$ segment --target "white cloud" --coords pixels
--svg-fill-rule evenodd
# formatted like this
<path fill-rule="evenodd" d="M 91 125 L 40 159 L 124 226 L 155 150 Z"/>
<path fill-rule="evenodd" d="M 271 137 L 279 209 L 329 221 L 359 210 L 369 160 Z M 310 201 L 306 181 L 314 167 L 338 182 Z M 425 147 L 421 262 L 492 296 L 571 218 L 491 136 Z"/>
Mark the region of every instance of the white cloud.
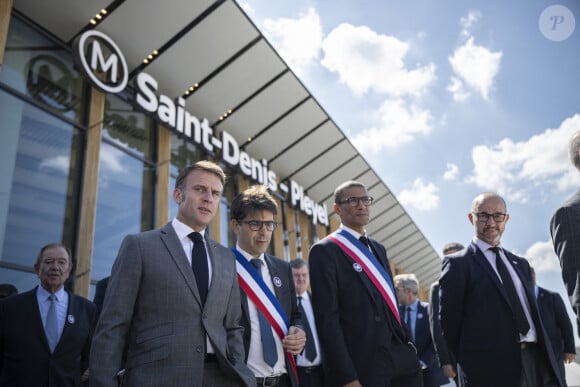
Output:
<path fill-rule="evenodd" d="M 38 167 L 42 171 L 46 171 L 47 169 L 56 170 L 64 174 L 68 174 L 70 166 L 70 159 L 69 155 L 62 155 L 56 156 L 51 158 L 43 159 Z"/>
<path fill-rule="evenodd" d="M 443 179 L 446 180 L 454 180 L 457 178 L 459 171 L 459 167 L 455 164 L 451 163 L 447 163 L 446 170 L 443 175 Z"/>
<path fill-rule="evenodd" d="M 263 32 L 279 54 L 294 72 L 299 76 L 304 74 L 309 66 L 318 58 L 322 42 L 323 33 L 319 16 L 314 8 L 310 8 L 305 15 L 301 15 L 298 19 L 281 18 L 276 20 L 266 19 L 263 24 Z"/>
<path fill-rule="evenodd" d="M 401 144 L 412 141 L 415 136 L 428 134 L 433 129 L 431 125 L 433 118 L 429 110 L 424 110 L 420 107 L 414 104 L 407 103 L 401 99 L 394 100 L 386 100 L 376 113 L 378 125 L 360 132 L 352 138 L 353 143 L 362 154 L 366 151 L 377 152 L 386 147 L 395 147 Z"/>
<path fill-rule="evenodd" d="M 567 157 L 567 144 L 572 134 L 580 129 L 580 113 L 565 119 L 557 129 L 546 129 L 543 133 L 533 136 L 526 141 L 515 142 L 507 138 L 492 146 L 480 145 L 472 148 L 472 157 L 474 165 L 473 173 L 467 181 L 481 188 L 495 191 L 503 195 L 510 201 L 527 202 L 532 193 L 539 187 L 547 185 L 561 191 L 580 185 L 580 175 L 571 164 Z"/>
<path fill-rule="evenodd" d="M 402 190 L 397 197 L 403 206 L 411 206 L 420 211 L 429 211 L 435 209 L 439 206 L 440 199 L 438 195 L 439 189 L 432 183 L 425 184 L 421 178 L 418 178 L 414 181 L 411 189 Z"/>
<path fill-rule="evenodd" d="M 244 11 L 247 15 L 253 16 L 255 12 L 251 5 L 246 1 L 239 1 L 238 3 L 239 5 Z"/>
<path fill-rule="evenodd" d="M 448 90 L 452 92 L 458 91 L 458 96 L 454 95 L 454 99 L 460 101 L 466 99 L 465 94 L 468 89 L 477 92 L 486 100 L 488 100 L 490 91 L 493 86 L 494 80 L 500 69 L 500 64 L 503 53 L 501 51 L 497 52 L 493 52 L 486 47 L 474 45 L 474 37 L 469 37 L 464 45 L 457 48 L 449 60 L 455 75 L 451 80 Z"/>
<path fill-rule="evenodd" d="M 560 271 L 559 261 L 554 251 L 552 241 L 548 240 L 549 241 L 537 242 L 535 243 L 527 249 L 524 256 L 526 257 L 537 273 L 548 271 Z"/>
<path fill-rule="evenodd" d="M 405 68 L 404 59 L 409 49 L 409 44 L 401 41 L 394 37 L 378 34 L 366 26 L 354 26 L 347 23 L 343 23 L 330 32 L 322 44 L 324 55 L 321 64 L 329 70 L 338 74 L 340 81 L 348 86 L 358 97 L 372 90 L 393 96 L 420 95 L 435 80 L 435 64 L 430 64 L 412 69 Z"/>
<path fill-rule="evenodd" d="M 460 102 L 467 100 L 469 98 L 470 94 L 466 89 L 464 84 L 461 80 L 456 77 L 451 77 L 450 83 L 447 87 L 447 91 L 451 93 L 455 101 Z"/>
<path fill-rule="evenodd" d="M 461 35 L 467 37 L 471 36 L 471 28 L 480 20 L 482 16 L 480 12 L 478 11 L 472 11 L 467 14 L 467 15 L 460 18 L 460 23 L 462 27 Z"/>
<path fill-rule="evenodd" d="M 124 155 L 111 146 L 103 146 L 100 153 L 101 159 L 101 166 L 105 171 L 117 174 L 122 173 L 127 173 L 128 169 L 123 164 L 122 159 Z"/>

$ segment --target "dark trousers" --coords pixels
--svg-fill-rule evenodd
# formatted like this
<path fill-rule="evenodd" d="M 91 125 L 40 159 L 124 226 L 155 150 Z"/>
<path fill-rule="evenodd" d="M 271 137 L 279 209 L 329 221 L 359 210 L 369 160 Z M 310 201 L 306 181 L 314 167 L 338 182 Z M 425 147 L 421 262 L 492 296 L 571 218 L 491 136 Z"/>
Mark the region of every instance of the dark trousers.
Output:
<path fill-rule="evenodd" d="M 415 354 L 409 357 L 408 349 L 402 347 L 398 347 L 393 344 L 391 348 L 379 348 L 379 351 L 375 357 L 373 370 L 371 375 L 365 375 L 364 380 L 361 380 L 363 387 L 422 387 L 422 376 L 419 361 Z M 400 358 L 404 356 L 408 359 L 404 363 L 400 363 Z M 399 344 L 403 346 L 406 344 Z"/>
<path fill-rule="evenodd" d="M 325 385 L 323 368 L 320 364 L 319 366 L 307 367 L 303 367 L 297 366 L 298 375 L 299 377 L 300 387 L 322 387 Z"/>
<path fill-rule="evenodd" d="M 557 387 L 558 383 L 550 365 L 547 355 L 544 352 L 536 343 L 521 343 L 521 350 L 522 368 L 520 386 L 523 387 L 535 387 L 539 386 L 546 387 Z"/>

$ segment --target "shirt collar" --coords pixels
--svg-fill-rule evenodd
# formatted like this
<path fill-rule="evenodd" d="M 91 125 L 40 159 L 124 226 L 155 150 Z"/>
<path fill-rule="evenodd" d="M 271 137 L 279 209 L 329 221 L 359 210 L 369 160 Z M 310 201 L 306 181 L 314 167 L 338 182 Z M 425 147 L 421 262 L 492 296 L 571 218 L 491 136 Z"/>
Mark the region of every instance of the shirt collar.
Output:
<path fill-rule="evenodd" d="M 341 228 L 348 232 L 352 235 L 357 239 L 359 239 L 361 235 L 362 236 L 367 236 L 366 233 L 366 229 L 364 233 L 365 234 L 360 234 L 360 233 L 347 226 L 346 226 L 343 224 L 341 224 L 340 228 Z"/>
<path fill-rule="evenodd" d="M 180 241 L 186 238 L 187 238 L 188 241 L 189 239 L 188 235 L 193 232 L 195 231 L 189 226 L 182 222 L 176 218 L 174 218 L 172 222 L 172 225 Z M 204 233 L 205 235 L 205 229 L 203 230 L 198 232 L 202 235 L 203 238 L 205 238 Z"/>
<path fill-rule="evenodd" d="M 482 252 L 486 252 L 487 251 L 494 246 L 491 245 L 481 240 L 476 237 L 474 237 L 473 241 L 479 248 Z M 499 244 L 495 246 L 501 249 L 503 249 L 503 248 L 500 242 Z"/>
<path fill-rule="evenodd" d="M 37 289 L 37 296 L 40 300 L 45 301 L 46 301 L 51 294 L 50 292 L 49 292 L 40 285 L 39 285 Z M 57 301 L 61 302 L 63 301 L 65 297 L 66 291 L 63 285 L 63 287 L 56 292 L 54 293 L 56 297 Z"/>
<path fill-rule="evenodd" d="M 254 257 L 241 248 L 237 242 L 236 243 L 236 249 L 249 261 L 253 259 L 260 259 L 265 265 L 264 253 L 257 257 Z"/>

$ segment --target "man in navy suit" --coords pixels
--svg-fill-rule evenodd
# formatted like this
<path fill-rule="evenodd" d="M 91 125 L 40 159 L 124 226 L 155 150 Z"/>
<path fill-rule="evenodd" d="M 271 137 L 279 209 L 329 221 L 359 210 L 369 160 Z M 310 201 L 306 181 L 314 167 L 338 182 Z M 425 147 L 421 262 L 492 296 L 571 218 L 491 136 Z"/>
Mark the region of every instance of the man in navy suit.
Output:
<path fill-rule="evenodd" d="M 394 277 L 394 282 L 397 296 L 399 303 L 399 312 L 415 345 L 422 369 L 422 373 L 423 387 L 436 387 L 449 382 L 444 377 L 439 366 L 438 361 L 435 355 L 434 347 L 430 330 L 429 319 L 430 312 L 428 303 L 422 302 L 418 299 L 419 282 L 414 274 L 401 274 Z"/>
<path fill-rule="evenodd" d="M 298 308 L 291 268 L 289 263 L 266 253 L 276 226 L 277 203 L 264 185 L 255 185 L 237 195 L 232 201 L 230 210 L 232 230 L 237 237 L 236 253 L 237 258 L 251 263 L 250 267 L 258 272 L 269 292 L 284 312 L 280 314 L 288 321 L 288 332 L 283 337 L 277 336 L 275 327 L 268 321 L 259 319 L 264 317 L 257 304 L 267 301 L 264 292 L 258 300 L 253 300 L 239 270 L 241 265 L 237 264 L 242 296 L 242 315 L 241 324 L 245 327 L 244 338 L 245 353 L 248 367 L 255 373 L 257 386 L 297 387 L 299 383 L 295 368 L 293 355 L 298 355 L 302 350 L 306 341 L 306 335 L 302 327 L 301 313 Z M 269 339 L 272 345 L 272 358 L 268 358 L 263 342 Z M 268 313 L 276 314 L 277 308 L 268 308 Z M 261 327 L 261 323 L 266 324 L 264 332 Z"/>
<path fill-rule="evenodd" d="M 44 387 L 74 387 L 81 386 L 81 381 L 86 381 L 88 374 L 90 348 L 94 326 L 96 322 L 96 307 L 91 301 L 73 294 L 64 288 L 64 283 L 68 279 L 73 265 L 70 250 L 62 244 L 52 243 L 41 248 L 34 267 L 41 285 L 27 292 L 4 299 L 0 304 L 0 386 L 23 387 L 27 386 Z"/>
<path fill-rule="evenodd" d="M 456 364 L 449 352 L 443 334 L 439 318 L 439 284 L 438 281 L 431 285 L 430 294 L 430 308 L 431 312 L 429 316 L 431 333 L 435 350 L 443 375 L 447 378 L 454 378 L 457 385 L 459 382 L 457 375 Z M 446 256 L 464 249 L 464 247 L 461 243 L 452 242 L 445 245 L 442 250 L 443 256 Z"/>
<path fill-rule="evenodd" d="M 543 322 L 546 332 L 550 340 L 561 375 L 561 379 L 565 381 L 565 370 L 564 363 L 570 363 L 574 361 L 576 352 L 575 347 L 575 343 L 572 325 L 561 296 L 557 293 L 536 285 L 536 279 L 535 270 L 531 267 L 533 280 L 535 287 L 535 293 L 541 318 Z"/>
<path fill-rule="evenodd" d="M 504 199 L 496 193 L 483 193 L 474 198 L 468 218 L 474 227 L 475 235 L 471 244 L 461 252 L 445 257 L 440 281 L 440 316 L 441 324 L 449 349 L 459 364 L 468 387 L 510 387 L 563 386 L 553 352 L 541 322 L 533 290 L 530 267 L 526 259 L 516 256 L 503 248 L 500 241 L 509 217 Z"/>
<path fill-rule="evenodd" d="M 334 210 L 341 220 L 341 225 L 338 230 L 312 246 L 309 255 L 313 310 L 324 357 L 323 363 L 327 386 L 368 387 L 416 387 L 421 385 L 420 365 L 416 350 L 405 332 L 399 315 L 391 271 L 385 247 L 377 241 L 368 238 L 365 228 L 369 221 L 373 199 L 368 193 L 365 185 L 355 181 L 347 181 L 337 187 L 334 193 Z"/>
<path fill-rule="evenodd" d="M 580 336 L 580 190 L 564 202 L 561 207 L 556 210 L 551 220 L 551 226 L 550 230 L 555 252 L 559 258 L 562 269 L 562 277 L 571 301 L 572 307 L 576 314 L 577 318 L 578 333 Z M 580 131 L 577 131 L 571 138 L 569 142 L 568 154 L 570 160 L 577 170 L 580 171 Z"/>

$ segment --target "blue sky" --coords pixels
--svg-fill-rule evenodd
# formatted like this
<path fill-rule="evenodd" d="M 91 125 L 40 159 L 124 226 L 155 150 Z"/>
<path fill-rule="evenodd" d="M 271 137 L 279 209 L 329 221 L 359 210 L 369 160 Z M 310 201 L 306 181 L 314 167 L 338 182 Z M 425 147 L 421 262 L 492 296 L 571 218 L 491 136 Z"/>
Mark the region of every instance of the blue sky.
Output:
<path fill-rule="evenodd" d="M 580 175 L 568 162 L 566 146 L 571 134 L 580 129 L 580 6 L 579 0 L 545 1 L 540 0 L 486 1 L 412 0 L 406 1 L 376 0 L 295 1 L 239 0 L 240 4 L 303 83 L 394 193 L 437 251 L 448 241 L 470 242 L 474 232 L 466 217 L 473 199 L 481 191 L 496 191 L 507 200 L 510 217 L 502 242 L 505 247 L 529 259 L 536 268 L 539 285 L 561 291 L 559 266 L 550 241 L 549 222 L 554 210 L 580 187 Z"/>

